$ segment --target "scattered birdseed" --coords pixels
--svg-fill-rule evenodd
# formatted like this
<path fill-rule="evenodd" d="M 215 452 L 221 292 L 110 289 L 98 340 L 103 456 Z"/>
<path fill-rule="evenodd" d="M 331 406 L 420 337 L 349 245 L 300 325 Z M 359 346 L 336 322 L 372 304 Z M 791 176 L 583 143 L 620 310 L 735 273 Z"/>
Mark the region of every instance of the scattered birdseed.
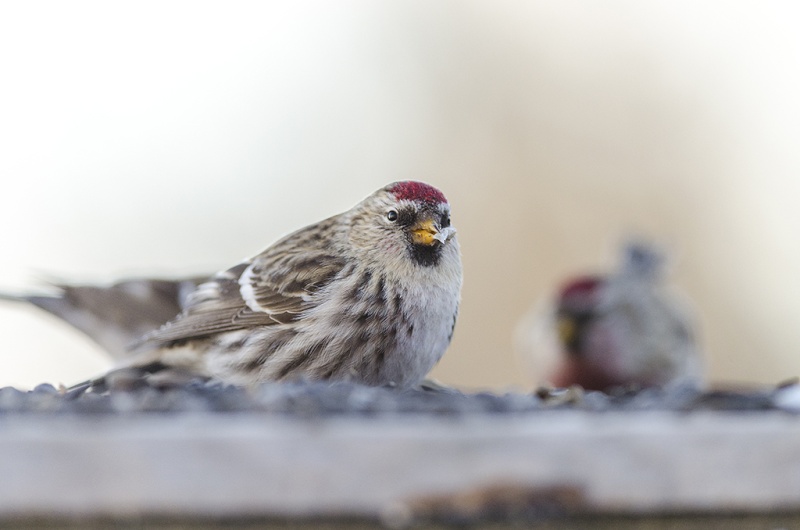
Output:
<path fill-rule="evenodd" d="M 574 409 L 594 412 L 659 410 L 666 411 L 716 410 L 743 411 L 780 410 L 800 414 L 800 385 L 795 383 L 773 388 L 702 391 L 690 386 L 678 386 L 662 389 L 624 390 L 610 395 L 595 391 L 587 392 L 579 387 L 560 389 L 541 388 L 532 393 L 512 392 L 501 394 L 487 392 L 469 393 L 435 385 L 416 390 L 398 390 L 387 387 L 371 387 L 345 382 L 329 383 L 311 382 L 265 383 L 254 389 L 246 389 L 211 381 L 196 381 L 168 387 L 121 385 L 102 392 L 67 393 L 48 384 L 42 384 L 27 392 L 11 387 L 0 388 L 0 414 L 24 413 L 75 414 L 187 413 L 192 412 L 249 412 L 307 417 L 334 416 L 369 416 L 393 414 L 417 414 L 437 416 L 455 416 L 479 414 L 531 414 L 546 410 Z"/>

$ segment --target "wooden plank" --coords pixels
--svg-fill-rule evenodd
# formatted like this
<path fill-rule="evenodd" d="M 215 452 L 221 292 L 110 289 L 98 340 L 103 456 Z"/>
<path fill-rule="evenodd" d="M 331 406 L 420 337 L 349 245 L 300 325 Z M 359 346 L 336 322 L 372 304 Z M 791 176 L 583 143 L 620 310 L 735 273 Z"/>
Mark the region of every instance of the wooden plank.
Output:
<path fill-rule="evenodd" d="M 445 418 L 411 415 L 390 417 L 294 419 L 265 414 L 5 415 L 0 421 L 0 517 L 106 516 L 327 517 L 358 516 L 401 522 L 414 516 L 483 517 L 489 510 L 524 511 L 527 505 L 566 510 L 571 513 L 673 513 L 726 511 L 756 512 L 800 510 L 800 418 L 782 413 L 660 412 L 595 413 L 572 410 L 555 410 L 522 415 L 480 415 Z"/>

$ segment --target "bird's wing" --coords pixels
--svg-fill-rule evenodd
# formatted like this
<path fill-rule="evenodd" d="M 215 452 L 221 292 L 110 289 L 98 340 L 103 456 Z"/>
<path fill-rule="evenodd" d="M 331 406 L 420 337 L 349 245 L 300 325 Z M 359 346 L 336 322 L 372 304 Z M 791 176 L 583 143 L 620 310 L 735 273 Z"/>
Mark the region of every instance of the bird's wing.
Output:
<path fill-rule="evenodd" d="M 257 326 L 267 326 L 292 322 L 303 312 L 317 304 L 315 294 L 332 280 L 344 268 L 344 259 L 320 247 L 314 248 L 303 246 L 294 253 L 286 252 L 286 248 L 277 246 L 269 249 L 252 260 L 245 262 L 219 274 L 200 286 L 191 296 L 185 310 L 179 317 L 146 336 L 136 349 L 162 346 L 181 341 L 210 336 L 218 333 L 245 329 Z"/>

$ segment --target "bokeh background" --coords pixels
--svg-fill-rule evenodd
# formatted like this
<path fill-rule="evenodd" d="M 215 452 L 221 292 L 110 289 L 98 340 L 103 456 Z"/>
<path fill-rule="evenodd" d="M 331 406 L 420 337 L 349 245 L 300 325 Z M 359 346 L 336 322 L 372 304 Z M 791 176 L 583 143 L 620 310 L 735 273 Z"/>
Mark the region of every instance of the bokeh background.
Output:
<path fill-rule="evenodd" d="M 0 289 L 20 292 L 50 280 L 103 282 L 130 275 L 178 276 L 219 270 L 255 253 L 289 231 L 345 209 L 388 181 L 423 179 L 443 189 L 452 204 L 464 256 L 465 282 L 461 315 L 452 347 L 433 374 L 444 382 L 470 388 L 530 388 L 542 376 L 513 350 L 513 334 L 518 320 L 569 274 L 612 268 L 618 244 L 629 234 L 651 237 L 672 252 L 672 282 L 690 299 L 702 323 L 702 337 L 712 381 L 774 382 L 800 373 L 800 185 L 800 8 L 796 2 L 696 1 L 364 1 L 328 2 L 0 2 Z M 32 386 L 42 381 L 71 383 L 104 370 L 110 363 L 92 342 L 35 309 L 0 303 L 0 385 Z"/>

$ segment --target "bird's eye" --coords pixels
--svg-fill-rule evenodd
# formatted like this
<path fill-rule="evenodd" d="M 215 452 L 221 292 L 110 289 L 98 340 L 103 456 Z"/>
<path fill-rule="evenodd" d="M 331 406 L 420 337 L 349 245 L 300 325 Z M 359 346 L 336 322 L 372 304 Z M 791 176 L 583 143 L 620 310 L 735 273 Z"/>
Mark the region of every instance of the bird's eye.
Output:
<path fill-rule="evenodd" d="M 442 228 L 445 228 L 450 226 L 450 218 L 449 214 L 443 214 L 440 223 Z"/>
<path fill-rule="evenodd" d="M 398 214 L 395 210 L 391 210 L 387 212 L 386 216 L 389 221 L 393 222 L 397 220 L 398 218 Z"/>

